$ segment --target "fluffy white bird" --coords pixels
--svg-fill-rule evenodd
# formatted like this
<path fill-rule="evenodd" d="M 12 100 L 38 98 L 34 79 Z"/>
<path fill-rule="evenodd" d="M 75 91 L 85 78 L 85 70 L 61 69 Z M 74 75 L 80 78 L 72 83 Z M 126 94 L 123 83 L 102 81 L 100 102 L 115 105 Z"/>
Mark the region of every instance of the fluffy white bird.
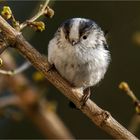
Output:
<path fill-rule="evenodd" d="M 96 85 L 104 76 L 108 67 L 110 60 L 110 54 L 109 52 L 107 43 L 103 32 L 99 26 L 93 21 L 89 19 L 81 18 L 73 18 L 65 21 L 58 29 L 53 38 L 49 43 L 48 50 L 48 61 L 55 66 L 55 67 L 63 78 L 64 78 L 68 81 L 74 86 L 78 88 L 82 88 L 83 90 L 82 105 L 84 105 L 90 95 L 90 87 Z"/>

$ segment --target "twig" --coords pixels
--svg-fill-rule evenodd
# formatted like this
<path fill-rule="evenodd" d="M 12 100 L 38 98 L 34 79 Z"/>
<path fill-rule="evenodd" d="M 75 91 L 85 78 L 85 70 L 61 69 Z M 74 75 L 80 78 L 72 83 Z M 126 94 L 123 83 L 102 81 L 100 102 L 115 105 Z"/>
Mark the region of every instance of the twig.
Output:
<path fill-rule="evenodd" d="M 129 129 L 132 133 L 136 134 L 138 130 L 139 127 L 140 129 L 140 116 L 137 114 L 133 115 L 133 116 L 128 127 L 128 131 Z"/>
<path fill-rule="evenodd" d="M 80 108 L 80 102 L 82 95 L 82 93 L 71 87 L 69 83 L 64 80 L 57 72 L 57 71 L 53 69 L 49 70 L 50 69 L 48 61 L 34 48 L 26 41 L 22 35 L 21 35 L 14 29 L 1 17 L 0 18 L 0 27 L 4 34 L 8 39 L 9 43 L 15 42 L 14 43 L 14 45 L 17 50 L 26 58 L 30 61 L 35 68 L 44 74 L 47 79 L 57 88 L 68 98 L 85 114 L 98 126 L 111 135 L 115 138 L 120 139 L 125 139 L 134 140 L 138 139 L 126 129 L 113 118 L 108 112 L 103 110 L 99 107 L 93 102 L 90 99 L 88 100 L 83 108 Z"/>
<path fill-rule="evenodd" d="M 39 10 L 37 14 L 34 15 L 36 16 L 34 16 L 30 19 L 21 24 L 20 23 L 20 28 L 21 30 L 27 26 L 28 22 L 30 23 L 35 21 L 36 20 L 42 15 L 43 15 L 46 8 L 50 0 L 46 0 L 44 4 L 43 3 L 43 7 Z"/>
<path fill-rule="evenodd" d="M 21 73 L 30 67 L 32 65 L 28 62 L 26 62 L 23 64 L 18 68 L 14 70 L 10 70 L 8 71 L 0 69 L 0 74 L 9 75 L 11 76 Z M 28 22 L 30 23 L 36 20 L 42 15 L 43 15 L 46 8 L 50 0 L 46 0 L 41 8 L 35 16 L 34 16 L 29 20 L 21 24 L 19 28 L 21 29 L 19 30 L 21 30 L 26 27 Z M 3 43 L 4 44 L 0 44 L 0 54 L 5 51 L 8 47 L 8 45 L 7 45 Z M 16 21 L 12 13 L 12 16 L 13 22 L 17 23 L 16 22 Z"/>
<path fill-rule="evenodd" d="M 25 62 L 25 63 L 21 65 L 21 66 L 16 69 L 7 71 L 5 70 L 0 69 L 0 74 L 8 75 L 11 76 L 16 75 L 23 72 L 24 71 L 28 69 L 31 65 L 29 62 Z"/>
<path fill-rule="evenodd" d="M 20 25 L 18 29 L 18 31 L 21 30 L 26 27 L 28 23 L 31 23 L 38 19 L 41 15 L 43 15 L 50 0 L 46 0 L 42 6 L 41 9 L 39 9 L 38 13 L 32 17 L 32 18 L 21 24 Z M 14 70 L 10 70 L 8 71 L 0 69 L 0 74 L 8 75 L 12 76 L 20 73 L 24 71 L 30 67 L 30 63 L 29 62 L 25 62 L 22 66 Z M 0 54 L 2 54 L 8 47 L 9 46 L 5 44 L 7 43 L 2 42 L 1 44 L 0 42 Z M 15 19 L 13 13 L 12 15 L 12 19 L 13 23 L 17 23 L 17 21 Z"/>
<path fill-rule="evenodd" d="M 140 100 L 136 97 L 134 93 L 130 88 L 127 82 L 122 82 L 119 84 L 119 88 L 124 91 L 125 91 L 125 94 L 126 92 L 128 96 L 132 99 L 135 106 L 135 109 L 137 114 L 140 114 Z"/>
<path fill-rule="evenodd" d="M 50 0 L 46 0 L 41 8 L 35 16 L 34 16 L 29 20 L 21 24 L 20 25 L 19 29 L 21 30 L 26 27 L 28 23 L 31 23 L 36 20 L 42 15 L 43 15 L 46 8 Z M 11 76 L 21 73 L 30 67 L 30 63 L 29 62 L 25 62 L 23 65 L 18 68 L 14 70 L 8 70 L 10 71 L 0 69 L 0 74 L 9 75 Z M 8 47 L 9 46 L 5 44 L 7 43 L 2 42 L 1 44 L 0 42 L 0 54 L 4 52 Z M 12 15 L 12 20 L 15 24 L 16 22 L 16 21 L 13 14 Z"/>
<path fill-rule="evenodd" d="M 137 101 L 138 99 L 130 88 L 127 82 L 121 82 L 119 85 L 119 87 L 120 89 L 125 91 L 129 97 L 133 100 L 133 102 Z"/>
<path fill-rule="evenodd" d="M 36 92 L 38 91 L 34 89 L 36 88 L 32 86 L 31 85 L 28 80 L 27 80 L 23 74 L 20 74 L 13 77 L 7 77 L 7 80 L 5 84 L 9 87 L 9 89 L 13 91 L 20 101 L 19 107 L 23 110 L 28 117 L 30 117 L 31 121 L 36 125 L 46 138 L 54 138 L 65 139 L 67 138 L 72 139 L 73 137 L 71 134 L 60 119 L 59 118 L 55 112 L 47 108 L 49 108 L 46 100 L 45 104 L 38 96 L 40 96 L 40 93 Z M 5 53 L 2 57 L 5 62 L 7 68 L 11 69 L 9 68 L 13 67 L 13 65 L 15 66 L 14 60 L 13 59 L 9 53 Z M 14 104 L 12 101 L 10 102 L 13 104 Z"/>

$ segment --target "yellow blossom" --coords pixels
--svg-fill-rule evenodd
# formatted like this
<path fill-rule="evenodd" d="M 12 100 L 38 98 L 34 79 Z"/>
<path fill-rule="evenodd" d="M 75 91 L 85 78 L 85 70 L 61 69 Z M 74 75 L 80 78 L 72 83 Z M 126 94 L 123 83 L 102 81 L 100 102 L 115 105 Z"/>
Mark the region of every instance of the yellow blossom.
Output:
<path fill-rule="evenodd" d="M 10 19 L 12 16 L 12 12 L 9 6 L 4 6 L 2 10 L 1 15 L 6 19 Z"/>
<path fill-rule="evenodd" d="M 34 28 L 35 30 L 39 31 L 43 32 L 41 31 L 45 30 L 45 26 L 44 22 L 40 21 L 35 21 L 37 22 L 29 22 L 28 24 L 29 26 Z"/>

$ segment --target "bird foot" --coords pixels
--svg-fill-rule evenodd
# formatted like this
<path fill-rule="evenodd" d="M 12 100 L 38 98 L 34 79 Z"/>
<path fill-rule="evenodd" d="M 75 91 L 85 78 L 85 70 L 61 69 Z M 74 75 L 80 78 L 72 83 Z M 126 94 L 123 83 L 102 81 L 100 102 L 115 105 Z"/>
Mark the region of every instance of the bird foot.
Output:
<path fill-rule="evenodd" d="M 50 65 L 47 71 L 48 72 L 55 68 L 54 64 L 50 64 Z"/>
<path fill-rule="evenodd" d="M 90 88 L 91 87 L 87 88 L 83 91 L 83 95 L 81 101 L 80 100 L 81 104 L 81 108 L 84 107 L 85 104 L 90 97 L 91 94 L 90 89 Z"/>

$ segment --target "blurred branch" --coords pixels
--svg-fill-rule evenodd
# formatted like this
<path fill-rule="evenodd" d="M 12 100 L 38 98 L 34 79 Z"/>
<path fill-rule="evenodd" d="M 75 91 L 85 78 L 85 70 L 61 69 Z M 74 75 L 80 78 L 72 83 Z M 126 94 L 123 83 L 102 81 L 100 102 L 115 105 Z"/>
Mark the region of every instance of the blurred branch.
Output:
<path fill-rule="evenodd" d="M 11 76 L 21 73 L 26 70 L 30 67 L 30 63 L 28 62 L 26 62 L 19 67 L 19 68 L 12 70 L 7 71 L 5 70 L 0 69 L 0 74 L 8 75 Z"/>
<path fill-rule="evenodd" d="M 99 107 L 93 102 L 90 99 L 88 100 L 83 108 L 81 108 L 80 101 L 82 97 L 82 93 L 79 91 L 71 87 L 71 85 L 67 82 L 58 74 L 56 70 L 52 69 L 50 69 L 50 65 L 45 57 L 42 55 L 26 41 L 22 35 L 13 28 L 1 17 L 0 18 L 0 29 L 2 30 L 3 34 L 7 39 L 9 43 L 13 45 L 23 56 L 29 60 L 36 69 L 43 73 L 48 80 L 57 88 L 68 98 L 85 114 L 98 126 L 111 135 L 115 138 L 120 139 L 125 139 L 134 140 L 138 139 L 126 129 L 113 118 L 108 112 L 103 110 Z"/>
<path fill-rule="evenodd" d="M 18 97 L 16 96 L 8 96 L 6 97 L 1 97 L 0 100 L 0 109 L 3 108 L 10 106 L 19 106 L 20 105 L 20 101 Z"/>
<path fill-rule="evenodd" d="M 136 114 L 134 115 L 133 116 L 128 127 L 128 131 L 129 129 L 132 133 L 136 134 L 136 131 L 137 133 L 139 126 L 140 128 L 140 116 Z"/>
<path fill-rule="evenodd" d="M 0 74 L 13 76 L 14 75 L 21 73 L 30 67 L 31 64 L 28 62 L 26 62 L 19 67 L 15 69 L 11 70 L 6 70 L 0 69 Z M 6 49 L 7 49 L 6 45 L 2 46 L 4 45 L 0 44 L 0 53 L 4 51 Z M 2 65 L 1 63 L 0 65 Z"/>
<path fill-rule="evenodd" d="M 132 100 L 134 104 L 136 113 L 139 114 L 140 114 L 140 100 L 136 97 L 134 93 L 130 88 L 127 82 L 122 82 L 119 84 L 119 88 L 125 92 Z"/>
<path fill-rule="evenodd" d="M 15 94 L 19 100 L 20 102 L 19 107 L 24 111 L 27 116 L 29 116 L 32 122 L 37 125 L 40 130 L 44 135 L 47 138 L 56 138 L 63 139 L 70 138 L 72 139 L 73 137 L 54 111 L 49 109 L 48 103 L 41 100 L 40 95 L 37 91 L 22 74 L 19 74 L 13 77 L 7 77 L 7 82 L 5 83 Z M 6 69 L 7 68 L 11 68 L 15 67 L 15 64 L 13 59 L 9 53 L 5 53 L 2 57 L 5 62 Z M 11 98 L 11 102 L 10 99 L 8 102 L 8 96 L 6 100 L 7 104 L 3 102 L 1 98 L 1 100 L 3 103 L 2 106 L 5 106 L 9 104 L 14 104 L 14 100 L 17 98 Z"/>
<path fill-rule="evenodd" d="M 119 88 L 124 91 L 125 91 L 128 96 L 134 101 L 132 102 L 136 102 L 138 99 L 130 88 L 127 82 L 122 82 L 119 84 Z"/>
<path fill-rule="evenodd" d="M 46 107 L 46 109 L 41 105 L 42 103 L 42 101 L 38 99 L 39 93 L 37 93 L 35 89 L 32 89 L 32 87 L 30 85 L 22 75 L 18 75 L 15 77 L 11 77 L 11 81 L 10 79 L 9 84 L 10 87 L 13 91 L 21 100 L 22 105 L 21 107 L 27 115 L 28 116 L 30 117 L 31 121 L 33 121 L 38 127 L 44 135 L 45 136 L 48 138 L 58 138 L 60 139 L 73 138 L 71 134 L 69 133 L 67 129 L 63 124 L 54 111 L 50 110 Z M 20 88 L 21 86 L 21 90 Z"/>

